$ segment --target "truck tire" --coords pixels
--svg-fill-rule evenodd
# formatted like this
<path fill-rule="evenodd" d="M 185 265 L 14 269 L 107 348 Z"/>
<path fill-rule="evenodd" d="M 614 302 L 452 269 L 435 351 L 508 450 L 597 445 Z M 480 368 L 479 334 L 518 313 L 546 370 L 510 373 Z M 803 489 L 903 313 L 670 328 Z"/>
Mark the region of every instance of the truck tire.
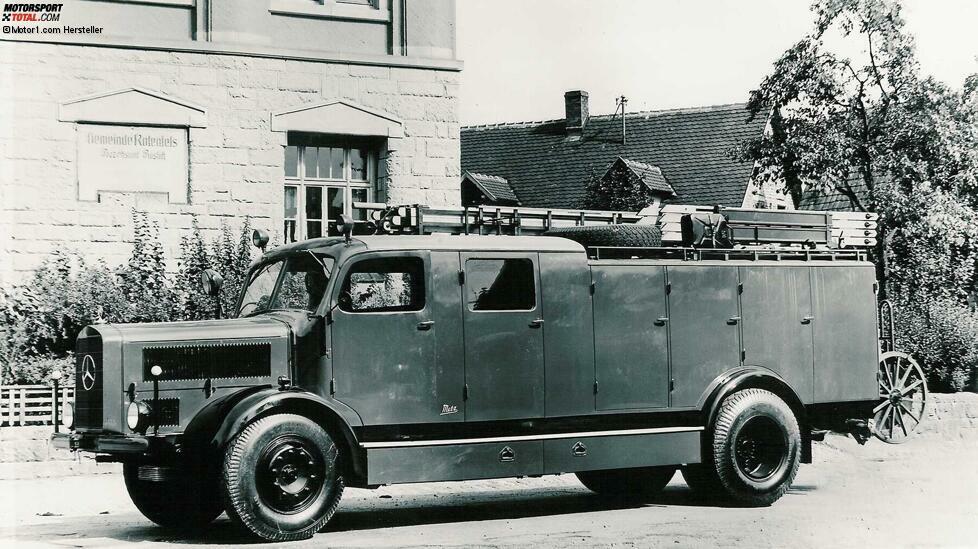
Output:
<path fill-rule="evenodd" d="M 783 496 L 796 476 L 800 464 L 802 444 L 798 422 L 789 406 L 775 394 L 761 389 L 745 389 L 728 396 L 722 403 L 712 429 L 712 468 L 725 496 L 738 503 L 749 506 L 768 506 Z"/>
<path fill-rule="evenodd" d="M 253 535 L 267 541 L 289 541 L 310 538 L 326 524 L 336 511 L 344 489 L 344 481 L 340 471 L 341 449 L 325 429 L 305 416 L 283 413 L 262 417 L 245 427 L 229 444 L 226 450 L 223 468 L 223 483 L 226 511 L 231 519 Z"/>
<path fill-rule="evenodd" d="M 552 228 L 543 235 L 566 238 L 577 242 L 585 246 L 634 247 L 661 247 L 661 229 L 656 225 L 616 224 L 615 225 L 581 226 Z"/>
<path fill-rule="evenodd" d="M 702 463 L 682 467 L 681 472 L 684 479 L 688 487 L 699 496 L 706 499 L 719 498 L 723 498 L 723 487 L 719 479 L 713 466 L 713 459 L 712 452 L 704 452 Z"/>
<path fill-rule="evenodd" d="M 590 490 L 600 495 L 617 497 L 625 499 L 646 499 L 659 493 L 668 483 L 674 475 L 676 470 L 676 466 L 664 466 L 660 467 L 649 467 L 593 471 L 579 472 L 575 474 L 582 484 Z"/>
<path fill-rule="evenodd" d="M 124 480 L 128 493 L 135 506 L 146 518 L 163 527 L 197 530 L 209 524 L 224 511 L 216 475 L 204 474 L 196 478 L 189 476 L 182 476 L 163 481 L 139 480 L 139 463 L 128 462 L 123 465 Z"/>

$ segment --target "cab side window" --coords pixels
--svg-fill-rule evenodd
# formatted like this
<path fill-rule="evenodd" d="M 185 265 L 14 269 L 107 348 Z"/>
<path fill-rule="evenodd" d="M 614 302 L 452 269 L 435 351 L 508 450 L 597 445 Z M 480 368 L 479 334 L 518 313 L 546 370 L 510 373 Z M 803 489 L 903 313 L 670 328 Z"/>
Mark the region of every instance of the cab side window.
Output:
<path fill-rule="evenodd" d="M 533 264 L 531 259 L 470 259 L 466 261 L 465 270 L 467 282 L 467 293 L 466 298 L 469 309 L 475 311 L 526 310 L 532 310 L 535 306 L 535 280 Z"/>
<path fill-rule="evenodd" d="M 418 311 L 424 308 L 425 302 L 424 273 L 424 264 L 422 258 L 412 257 L 366 259 L 356 263 L 347 274 L 339 299 L 339 306 L 344 311 L 353 313 Z"/>

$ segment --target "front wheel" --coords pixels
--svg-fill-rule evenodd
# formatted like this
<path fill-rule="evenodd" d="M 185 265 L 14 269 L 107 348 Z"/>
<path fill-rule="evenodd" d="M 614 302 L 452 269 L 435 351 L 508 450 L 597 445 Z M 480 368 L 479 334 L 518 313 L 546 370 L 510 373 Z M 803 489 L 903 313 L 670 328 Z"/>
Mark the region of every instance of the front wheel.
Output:
<path fill-rule="evenodd" d="M 324 526 L 336 511 L 344 489 L 344 482 L 340 470 L 341 450 L 326 430 L 308 418 L 293 414 L 276 414 L 261 418 L 248 425 L 229 445 L 225 455 L 223 477 L 227 512 L 232 519 L 254 535 L 267 541 L 286 541 L 310 538 Z"/>
<path fill-rule="evenodd" d="M 713 427 L 712 438 L 712 468 L 709 472 L 719 483 L 724 494 L 734 501 L 751 506 L 768 506 L 786 493 L 799 468 L 802 444 L 798 422 L 789 406 L 775 394 L 762 389 L 746 389 L 732 394 L 723 401 Z"/>
<path fill-rule="evenodd" d="M 140 478 L 140 463 L 125 463 L 123 467 L 125 485 L 133 503 L 144 516 L 155 523 L 166 528 L 195 530 L 203 528 L 214 520 L 223 510 L 215 474 L 205 471 L 195 474 L 188 471 L 170 470 L 170 478 L 150 480 L 149 466 L 144 466 L 143 478 Z"/>
<path fill-rule="evenodd" d="M 586 487 L 597 494 L 628 499 L 646 499 L 659 493 L 668 483 L 674 475 L 676 470 L 676 466 L 663 466 L 659 467 L 649 467 L 581 472 L 575 474 L 582 484 Z"/>

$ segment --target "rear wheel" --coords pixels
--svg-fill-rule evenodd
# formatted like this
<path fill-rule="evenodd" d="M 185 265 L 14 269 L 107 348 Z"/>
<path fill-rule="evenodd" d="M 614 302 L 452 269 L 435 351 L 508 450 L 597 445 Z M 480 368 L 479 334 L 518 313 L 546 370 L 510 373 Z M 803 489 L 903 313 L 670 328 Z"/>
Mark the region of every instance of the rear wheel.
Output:
<path fill-rule="evenodd" d="M 225 455 L 223 477 L 227 512 L 232 519 L 254 535 L 267 541 L 286 541 L 310 538 L 321 529 L 336 511 L 344 489 L 344 482 L 340 470 L 341 449 L 326 430 L 306 417 L 293 414 L 276 414 L 259 419 L 247 426 L 230 444 Z"/>
<path fill-rule="evenodd" d="M 712 468 L 709 475 L 715 474 L 724 495 L 737 502 L 753 506 L 768 506 L 785 494 L 797 473 L 801 455 L 801 439 L 798 423 L 790 407 L 774 393 L 760 389 L 746 389 L 732 394 L 723 401 L 713 427 Z"/>
<path fill-rule="evenodd" d="M 150 477 L 148 469 L 144 466 L 144 479 L 140 479 L 140 463 L 125 463 L 123 467 L 125 485 L 132 501 L 140 512 L 147 518 L 157 524 L 167 528 L 200 529 L 212 522 L 223 510 L 216 474 L 206 472 L 196 474 L 175 470 L 168 470 L 165 480 L 145 480 Z"/>
<path fill-rule="evenodd" d="M 592 491 L 601 495 L 619 497 L 629 499 L 644 499 L 659 493 L 668 483 L 674 475 L 676 466 L 663 466 L 661 467 L 650 467 L 580 472 L 575 474 L 583 485 Z"/>

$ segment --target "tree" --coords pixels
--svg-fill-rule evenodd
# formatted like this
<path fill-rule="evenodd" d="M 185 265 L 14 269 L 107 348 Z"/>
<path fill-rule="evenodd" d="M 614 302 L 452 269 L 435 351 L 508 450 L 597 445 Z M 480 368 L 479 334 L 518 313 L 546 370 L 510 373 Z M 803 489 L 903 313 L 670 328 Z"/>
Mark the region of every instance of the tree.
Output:
<path fill-rule="evenodd" d="M 978 133 L 975 123 L 977 77 L 971 77 L 959 93 L 930 78 L 921 77 L 912 36 L 906 30 L 899 3 L 891 0 L 816 0 L 811 7 L 816 19 L 812 30 L 775 62 L 773 70 L 750 95 L 748 106 L 752 116 L 770 116 L 771 132 L 744 142 L 736 154 L 740 159 L 759 164 L 758 179 L 783 181 L 797 207 L 805 192 L 837 192 L 848 198 L 854 210 L 878 212 L 883 236 L 891 245 L 884 254 L 882 241 L 876 252 L 880 280 L 886 280 L 883 257 L 896 273 L 930 268 L 930 278 L 946 277 L 958 295 L 973 287 L 974 255 L 973 219 L 978 200 L 976 177 L 978 173 Z M 909 261 L 908 249 L 939 251 L 954 258 L 953 264 Z M 964 207 L 938 211 L 939 205 L 958 203 Z M 934 236 L 929 243 L 916 237 L 923 234 Z M 912 280 L 914 276 L 898 278 L 894 282 Z M 933 234 L 938 226 L 944 234 Z"/>
<path fill-rule="evenodd" d="M 587 180 L 583 208 L 587 209 L 638 212 L 653 203 L 656 197 L 649 188 L 624 166 L 619 160 L 605 176 L 598 176 L 592 169 Z"/>

